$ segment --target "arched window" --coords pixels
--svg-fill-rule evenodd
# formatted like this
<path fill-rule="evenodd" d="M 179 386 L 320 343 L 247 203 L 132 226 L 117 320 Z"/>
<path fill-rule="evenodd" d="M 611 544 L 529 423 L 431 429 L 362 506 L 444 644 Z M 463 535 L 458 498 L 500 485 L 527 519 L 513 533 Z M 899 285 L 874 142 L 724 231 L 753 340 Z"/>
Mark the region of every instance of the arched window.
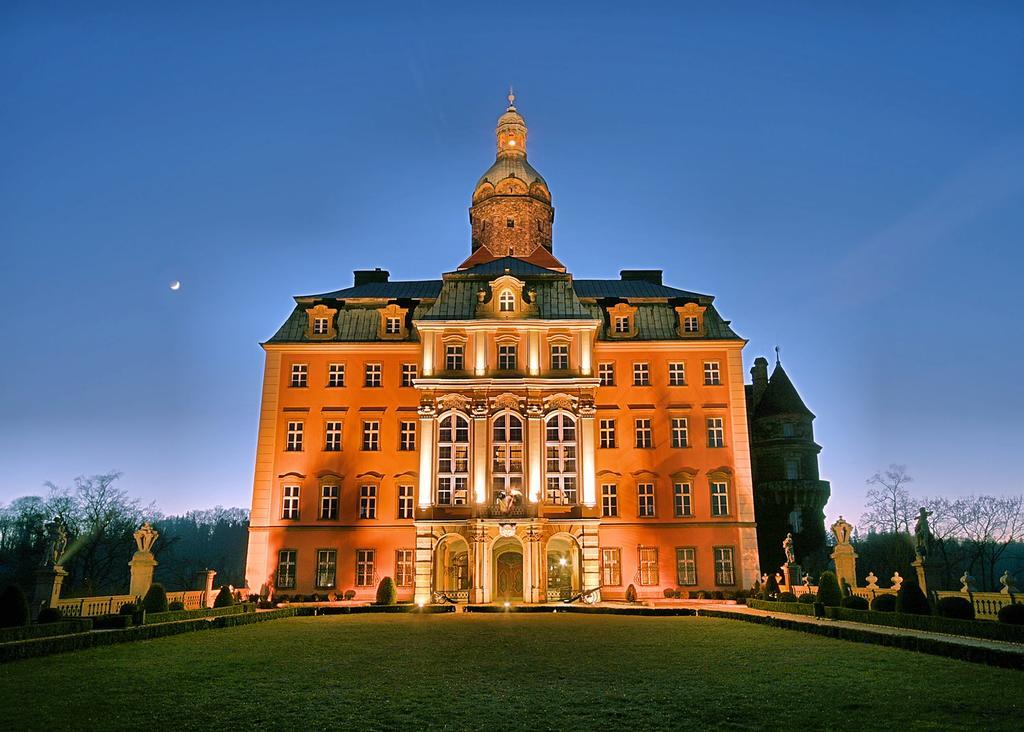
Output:
<path fill-rule="evenodd" d="M 499 297 L 499 308 L 500 312 L 514 312 L 515 306 L 515 296 L 511 290 L 503 290 Z"/>
<path fill-rule="evenodd" d="M 561 413 L 557 413 L 547 418 L 545 431 L 546 461 L 546 499 L 548 503 L 568 505 L 577 503 L 577 469 L 576 424 L 571 416 Z"/>
<path fill-rule="evenodd" d="M 436 501 L 438 505 L 464 505 L 468 503 L 469 445 L 469 420 L 460 414 L 451 414 L 442 418 L 439 423 L 437 478 L 437 492 Z"/>
<path fill-rule="evenodd" d="M 492 501 L 503 501 L 510 507 L 522 502 L 523 472 L 523 421 L 518 415 L 511 413 L 501 413 L 493 421 L 492 442 Z"/>

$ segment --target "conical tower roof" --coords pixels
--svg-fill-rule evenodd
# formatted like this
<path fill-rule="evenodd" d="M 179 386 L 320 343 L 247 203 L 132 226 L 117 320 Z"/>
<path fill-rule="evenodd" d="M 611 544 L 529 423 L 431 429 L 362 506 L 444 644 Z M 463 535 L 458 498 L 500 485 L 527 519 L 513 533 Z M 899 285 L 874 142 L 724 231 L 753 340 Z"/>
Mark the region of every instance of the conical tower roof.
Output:
<path fill-rule="evenodd" d="M 798 415 L 807 416 L 813 419 L 815 415 L 807 408 L 781 364 L 777 362 L 769 380 L 768 385 L 762 397 L 756 406 L 754 417 L 756 419 L 767 417 L 787 415 Z"/>

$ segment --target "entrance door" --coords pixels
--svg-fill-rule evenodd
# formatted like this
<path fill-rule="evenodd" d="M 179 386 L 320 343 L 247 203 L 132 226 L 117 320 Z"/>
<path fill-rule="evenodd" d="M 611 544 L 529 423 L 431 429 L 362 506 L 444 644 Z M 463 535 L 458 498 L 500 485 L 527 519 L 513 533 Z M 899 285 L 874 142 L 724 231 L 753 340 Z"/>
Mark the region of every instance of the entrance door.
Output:
<path fill-rule="evenodd" d="M 523 558 L 521 553 L 512 551 L 501 553 L 496 559 L 496 586 L 495 599 L 503 601 L 523 598 Z"/>

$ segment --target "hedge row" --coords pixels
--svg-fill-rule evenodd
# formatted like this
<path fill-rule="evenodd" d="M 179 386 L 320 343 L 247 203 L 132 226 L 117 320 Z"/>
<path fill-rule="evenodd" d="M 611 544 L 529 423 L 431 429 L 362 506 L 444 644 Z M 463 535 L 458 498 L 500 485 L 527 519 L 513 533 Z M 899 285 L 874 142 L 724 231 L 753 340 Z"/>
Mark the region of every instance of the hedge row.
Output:
<path fill-rule="evenodd" d="M 210 628 L 210 621 L 200 619 L 185 622 L 138 626 L 120 630 L 105 632 L 91 632 L 29 640 L 0 646 L 0 662 L 46 655 L 101 646 L 155 638 Z"/>
<path fill-rule="evenodd" d="M 202 608 L 194 610 L 171 611 L 156 613 L 146 613 L 143 622 L 146 625 L 202 618 L 251 612 L 255 612 L 255 605 L 251 603 L 242 604 L 218 608 Z"/>
<path fill-rule="evenodd" d="M 92 629 L 93 623 L 91 619 L 85 618 L 51 623 L 37 624 L 0 629 L 0 643 L 10 642 L 84 632 Z"/>
<path fill-rule="evenodd" d="M 1019 643 L 1024 643 L 1024 627 L 983 620 L 963 620 L 936 616 L 856 610 L 845 608 L 826 608 L 826 614 L 830 619 L 849 621 L 884 626 L 950 634 L 992 640 Z"/>
<path fill-rule="evenodd" d="M 662 607 L 630 606 L 614 607 L 564 604 L 559 606 L 545 605 L 513 605 L 507 608 L 499 605 L 467 605 L 464 611 L 475 613 L 502 613 L 506 612 L 521 613 L 563 613 L 642 616 L 692 616 L 696 614 L 696 609 L 687 607 Z"/>
<path fill-rule="evenodd" d="M 309 608 L 304 609 L 315 611 L 310 614 L 321 615 L 378 613 L 420 613 L 431 614 L 455 612 L 455 607 L 451 605 L 427 605 L 421 608 L 415 604 L 399 604 L 397 605 L 372 605 L 350 606 L 328 606 Z"/>
<path fill-rule="evenodd" d="M 263 622 L 289 617 L 313 615 L 313 609 L 293 607 L 260 612 L 226 615 L 219 616 L 208 622 L 210 626 L 216 628 L 224 628 Z"/>
<path fill-rule="evenodd" d="M 782 602 L 748 599 L 747 606 L 751 608 L 766 611 L 771 611 L 815 617 L 814 605 L 809 603 L 789 602 Z"/>
<path fill-rule="evenodd" d="M 762 616 L 724 610 L 698 609 L 698 615 L 738 620 L 791 630 L 795 630 L 840 639 L 888 646 L 956 659 L 1014 669 L 1024 670 L 1024 653 L 964 644 L 950 640 L 926 638 L 920 636 L 885 633 L 867 628 L 856 628 L 824 623 L 812 623 L 775 616 Z"/>

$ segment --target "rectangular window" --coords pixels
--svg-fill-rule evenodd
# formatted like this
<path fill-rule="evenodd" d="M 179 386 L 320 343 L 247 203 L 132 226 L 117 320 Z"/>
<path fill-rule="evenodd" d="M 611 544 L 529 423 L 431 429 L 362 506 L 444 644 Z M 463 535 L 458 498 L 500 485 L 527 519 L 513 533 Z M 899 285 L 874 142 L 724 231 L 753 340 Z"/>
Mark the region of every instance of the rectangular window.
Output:
<path fill-rule="evenodd" d="M 343 364 L 333 363 L 329 365 L 328 383 L 328 387 L 345 387 L 345 365 Z"/>
<path fill-rule="evenodd" d="M 602 548 L 601 553 L 602 586 L 621 586 L 622 582 L 621 573 L 621 550 L 618 548 Z"/>
<path fill-rule="evenodd" d="M 719 362 L 704 362 L 704 381 L 705 385 L 721 385 Z"/>
<path fill-rule="evenodd" d="M 795 425 L 790 422 L 786 422 L 782 424 L 782 437 L 795 437 Z"/>
<path fill-rule="evenodd" d="M 684 318 L 683 329 L 685 333 L 697 333 L 699 329 L 699 322 L 697 316 L 685 316 Z"/>
<path fill-rule="evenodd" d="M 330 421 L 325 423 L 325 451 L 340 451 L 342 448 L 342 422 L 338 421 Z"/>
<path fill-rule="evenodd" d="M 317 551 L 316 576 L 316 587 L 322 589 L 328 589 L 336 587 L 337 551 L 333 549 L 322 549 Z"/>
<path fill-rule="evenodd" d="M 303 423 L 299 421 L 289 421 L 287 428 L 286 451 L 293 452 L 302 451 L 303 447 Z"/>
<path fill-rule="evenodd" d="M 299 516 L 299 503 L 300 487 L 297 485 L 285 485 L 283 488 L 282 511 L 282 518 L 292 520 L 298 520 Z"/>
<path fill-rule="evenodd" d="M 730 586 L 735 584 L 733 553 L 733 547 L 714 547 L 715 567 L 715 581 L 716 585 Z"/>
<path fill-rule="evenodd" d="M 364 373 L 364 386 L 368 388 L 376 388 L 382 386 L 382 365 L 378 363 L 366 363 Z"/>
<path fill-rule="evenodd" d="M 677 584 L 681 586 L 692 586 L 697 584 L 696 572 L 695 549 L 688 547 L 676 548 L 677 580 Z"/>
<path fill-rule="evenodd" d="M 649 364 L 645 362 L 639 362 L 633 364 L 633 380 L 634 386 L 650 386 L 650 381 Z"/>
<path fill-rule="evenodd" d="M 602 517 L 614 517 L 618 516 L 617 487 L 615 484 L 602 484 L 601 490 Z"/>
<path fill-rule="evenodd" d="M 669 386 L 686 386 L 685 367 L 685 362 L 673 362 L 669 364 Z"/>
<path fill-rule="evenodd" d="M 616 423 L 615 419 L 601 419 L 599 422 L 599 444 L 600 448 L 616 448 Z"/>
<path fill-rule="evenodd" d="M 402 363 L 401 380 L 401 387 L 413 387 L 414 381 L 418 375 L 418 366 L 414 363 Z"/>
<path fill-rule="evenodd" d="M 365 587 L 370 587 L 375 585 L 375 550 L 369 549 L 356 549 L 356 586 Z"/>
<path fill-rule="evenodd" d="M 675 517 L 687 517 L 692 516 L 692 487 L 690 483 L 675 483 L 673 490 L 674 513 Z"/>
<path fill-rule="evenodd" d="M 793 458 L 787 458 L 785 462 L 786 480 L 796 480 L 800 478 L 800 463 L 799 459 Z"/>
<path fill-rule="evenodd" d="M 711 417 L 706 419 L 707 429 L 707 441 L 708 447 L 724 447 L 724 420 L 720 417 Z"/>
<path fill-rule="evenodd" d="M 569 349 L 568 345 L 561 344 L 550 346 L 551 370 L 567 370 L 569 367 Z"/>
<path fill-rule="evenodd" d="M 376 519 L 377 495 L 377 485 L 360 485 L 359 504 L 359 519 Z"/>
<path fill-rule="evenodd" d="M 639 581 L 641 585 L 650 586 L 659 584 L 658 551 L 657 547 L 639 547 Z"/>
<path fill-rule="evenodd" d="M 414 550 L 410 549 L 396 549 L 395 568 L 395 582 L 397 586 L 402 587 L 414 586 Z"/>
<path fill-rule="evenodd" d="M 400 485 L 398 488 L 398 519 L 412 519 L 414 516 L 414 487 L 411 485 Z"/>
<path fill-rule="evenodd" d="M 628 334 L 630 330 L 629 325 L 629 316 L 615 316 L 614 321 L 614 330 L 616 334 Z"/>
<path fill-rule="evenodd" d="M 276 589 L 294 589 L 296 581 L 296 568 L 297 550 L 284 549 L 279 551 L 279 556 L 277 574 Z"/>
<path fill-rule="evenodd" d="M 417 426 L 415 421 L 402 421 L 400 424 L 400 438 L 399 451 L 414 451 L 416 448 L 416 434 Z"/>
<path fill-rule="evenodd" d="M 401 333 L 402 327 L 402 322 L 401 318 L 395 317 L 387 317 L 385 320 L 385 334 L 392 335 L 397 335 Z"/>
<path fill-rule="evenodd" d="M 464 476 L 442 476 L 438 478 L 437 491 L 437 503 L 440 505 L 466 505 L 468 498 L 468 478 Z"/>
<path fill-rule="evenodd" d="M 729 512 L 727 484 L 723 482 L 711 482 L 711 512 L 712 516 L 726 516 Z"/>
<path fill-rule="evenodd" d="M 320 518 L 323 520 L 337 520 L 339 513 L 339 503 L 340 487 L 336 485 L 323 485 L 322 489 Z"/>
<path fill-rule="evenodd" d="M 635 446 L 638 448 L 649 448 L 653 447 L 652 427 L 650 418 L 639 418 L 635 420 Z"/>
<path fill-rule="evenodd" d="M 671 419 L 671 446 L 674 448 L 684 448 L 688 446 L 688 423 L 687 418 L 681 417 L 675 417 Z"/>
<path fill-rule="evenodd" d="M 512 344 L 502 344 L 498 346 L 498 370 L 511 371 L 518 369 L 517 358 L 517 346 Z"/>
<path fill-rule="evenodd" d="M 314 318 L 313 331 L 313 335 L 327 335 L 329 328 L 329 318 Z"/>
<path fill-rule="evenodd" d="M 464 349 L 462 345 L 452 344 L 446 346 L 445 357 L 446 370 L 451 371 L 462 371 L 464 368 Z"/>
<path fill-rule="evenodd" d="M 291 368 L 291 377 L 290 386 L 294 388 L 297 387 L 306 387 L 308 383 L 308 366 L 305 364 L 293 364 Z"/>
<path fill-rule="evenodd" d="M 379 421 L 373 420 L 363 422 L 362 449 L 365 451 L 378 451 L 380 448 L 380 425 Z"/>
<path fill-rule="evenodd" d="M 598 368 L 599 386 L 614 386 L 615 382 L 614 373 L 614 362 L 603 362 L 598 364 Z"/>
<path fill-rule="evenodd" d="M 638 516 L 642 518 L 651 518 L 655 516 L 655 503 L 654 484 L 648 483 L 643 483 L 637 485 L 638 507 Z"/>

